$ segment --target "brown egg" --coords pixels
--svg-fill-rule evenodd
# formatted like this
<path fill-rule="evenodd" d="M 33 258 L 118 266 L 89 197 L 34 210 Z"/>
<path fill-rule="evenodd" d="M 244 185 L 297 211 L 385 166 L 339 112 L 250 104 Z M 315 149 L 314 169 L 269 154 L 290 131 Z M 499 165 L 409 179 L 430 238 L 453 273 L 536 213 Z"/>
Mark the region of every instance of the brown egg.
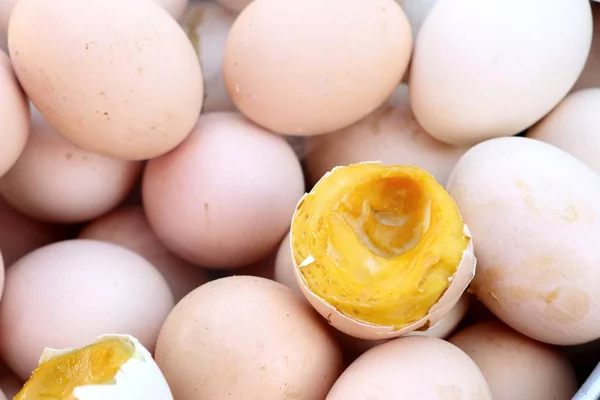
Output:
<path fill-rule="evenodd" d="M 275 282 L 256 277 L 236 276 L 213 281 L 195 290 L 178 303 L 165 322 L 160 333 L 156 350 L 156 361 L 163 372 L 177 400 L 218 399 L 228 398 L 249 400 L 278 399 L 310 400 L 323 399 L 343 369 L 341 352 L 325 324 L 306 303 L 301 300 L 288 288 Z"/>
<path fill-rule="evenodd" d="M 227 111 L 235 111 L 236 109 L 227 91 L 223 78 L 223 55 L 228 34 L 236 16 L 217 3 L 206 0 L 205 1 L 192 1 L 181 20 L 181 24 L 197 53 L 202 68 L 204 83 L 204 99 L 202 112 Z"/>
<path fill-rule="evenodd" d="M 31 121 L 31 131 L 24 151 L 12 169 L 0 179 L 0 193 L 12 207 L 25 214 L 38 220 L 69 223 L 82 222 L 95 218 L 117 206 L 128 195 L 141 171 L 141 163 L 134 161 L 120 160 L 99 155 L 82 149 L 68 142 L 51 127 L 36 110 L 32 108 Z"/>
<path fill-rule="evenodd" d="M 0 138 L 2 145 L 0 148 L 0 176 L 4 175 L 15 163 L 22 152 L 25 146 L 27 140 L 29 127 L 29 106 L 26 98 L 15 75 L 9 59 L 4 52 L 0 50 L 0 86 L 2 89 L 0 92 L 0 120 L 2 124 L 0 131 Z"/>
<path fill-rule="evenodd" d="M 578 387 L 574 371 L 568 360 L 560 353 L 551 347 L 528 338 L 516 332 L 499 322 L 485 322 L 465 328 L 450 338 L 449 342 L 457 346 L 473 359 L 482 372 L 489 386 L 494 400 L 546 400 L 550 399 L 565 400 L 571 399 Z"/>
<path fill-rule="evenodd" d="M 406 85 L 400 85 L 392 97 L 382 106 L 365 118 L 351 126 L 330 134 L 311 137 L 307 138 L 305 162 L 309 183 L 314 184 L 327 172 L 337 166 L 367 161 L 380 161 L 386 164 L 413 165 L 423 168 L 433 175 L 440 184 L 445 185 L 452 168 L 466 149 L 448 145 L 430 137 L 416 121 L 411 110 Z"/>
<path fill-rule="evenodd" d="M 595 1 L 591 2 L 593 21 L 593 31 L 594 33 L 590 51 L 585 66 L 573 88 L 572 91 L 576 91 L 582 89 L 600 86 L 600 4 Z"/>
<path fill-rule="evenodd" d="M 142 257 L 127 249 L 107 242 L 78 239 L 55 243 L 36 250 L 22 258 L 7 271 L 5 290 L 0 306 L 0 350 L 8 366 L 22 379 L 28 379 L 45 347 L 58 348 L 80 347 L 87 344 L 98 336 L 110 332 L 134 335 L 151 352 L 154 348 L 160 327 L 174 304 L 172 295 L 166 282 L 151 264 Z"/>
<path fill-rule="evenodd" d="M 299 162 L 290 146 L 280 137 L 268 132 L 235 113 L 211 113 L 200 116 L 197 126 L 183 144 L 173 151 L 149 162 L 144 175 L 143 190 L 144 207 L 150 224 L 163 243 L 177 254 L 192 262 L 208 267 L 221 268 L 236 268 L 259 261 L 274 251 L 288 229 L 294 209 L 304 190 L 303 174 Z"/>
<path fill-rule="evenodd" d="M 12 12 L 9 30 L 9 49 L 16 73 L 28 96 L 48 122 L 70 141 L 83 148 L 103 155 L 132 160 L 152 158 L 165 153 L 177 146 L 191 130 L 201 109 L 203 93 L 202 74 L 196 54 L 185 34 L 174 19 L 155 2 L 146 0 L 88 0 L 84 2 L 77 0 L 20 0 Z"/>
<path fill-rule="evenodd" d="M 141 207 L 134 206 L 119 209 L 103 216 L 87 225 L 79 234 L 79 238 L 99 240 L 115 243 L 131 250 L 146 258 L 163 276 L 171 289 L 176 302 L 196 288 L 207 282 L 208 278 L 203 269 L 184 260 L 171 253 L 159 240 L 149 226 L 143 211 Z"/>
<path fill-rule="evenodd" d="M 350 365 L 337 381 L 328 395 L 326 400 L 355 400 L 378 399 L 392 400 L 417 399 L 445 400 L 456 399 L 491 400 L 492 396 L 481 372 L 473 361 L 457 347 L 443 340 L 430 337 L 407 337 L 391 340 L 366 352 Z"/>
<path fill-rule="evenodd" d="M 252 2 L 252 0 L 217 0 L 218 2 L 219 3 L 231 11 L 239 13 L 240 12 Z"/>
<path fill-rule="evenodd" d="M 248 118 L 274 132 L 305 136 L 334 131 L 345 127 L 361 119 L 383 103 L 399 83 L 408 65 L 412 48 L 412 38 L 407 17 L 394 0 L 255 0 L 237 18 L 228 36 L 223 63 L 225 82 L 235 104 Z"/>

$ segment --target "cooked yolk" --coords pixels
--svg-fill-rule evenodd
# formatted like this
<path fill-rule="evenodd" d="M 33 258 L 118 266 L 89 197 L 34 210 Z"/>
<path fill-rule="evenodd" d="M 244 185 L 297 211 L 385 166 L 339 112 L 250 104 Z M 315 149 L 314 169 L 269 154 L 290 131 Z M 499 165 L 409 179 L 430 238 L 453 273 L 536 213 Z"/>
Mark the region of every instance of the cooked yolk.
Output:
<path fill-rule="evenodd" d="M 292 222 L 292 244 L 293 256 L 305 283 L 312 292 L 347 316 L 371 324 L 399 327 L 423 318 L 438 301 L 450 284 L 470 239 L 462 233 L 464 225 L 454 202 L 434 178 L 422 169 L 406 166 L 384 166 L 373 162 L 337 168 L 321 180 L 299 206 Z"/>
<path fill-rule="evenodd" d="M 116 375 L 122 365 L 132 358 L 135 352 L 134 343 L 124 338 L 109 338 L 86 347 L 54 357 L 42 363 L 35 369 L 30 378 L 21 391 L 15 396 L 13 400 L 76 400 L 72 393 L 77 386 L 113 383 Z"/>

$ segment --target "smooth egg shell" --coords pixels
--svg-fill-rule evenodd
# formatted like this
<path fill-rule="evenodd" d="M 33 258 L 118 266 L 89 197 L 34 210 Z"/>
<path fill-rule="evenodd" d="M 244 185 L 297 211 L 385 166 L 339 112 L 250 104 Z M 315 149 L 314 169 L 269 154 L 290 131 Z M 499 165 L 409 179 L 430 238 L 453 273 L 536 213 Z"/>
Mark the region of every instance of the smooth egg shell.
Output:
<path fill-rule="evenodd" d="M 491 139 L 470 149 L 458 162 L 448 182 L 448 189 L 475 238 L 479 268 L 470 288 L 494 314 L 514 329 L 536 340 L 558 345 L 581 344 L 600 337 L 600 290 L 600 280 L 598 242 L 600 233 L 600 176 L 568 153 L 544 142 L 522 137 Z"/>
<path fill-rule="evenodd" d="M 476 263 L 473 246 L 473 240 L 469 240 L 467 247 L 464 251 L 461 260 L 447 289 L 425 317 L 399 328 L 391 326 L 380 326 L 356 320 L 345 315 L 309 289 L 300 271 L 302 264 L 297 264 L 294 259 L 294 274 L 302 292 L 312 306 L 334 327 L 342 332 L 359 339 L 376 340 L 389 339 L 405 335 L 420 328 L 425 329 L 436 324 L 446 316 L 457 303 L 475 275 Z M 463 235 L 472 238 L 468 227 L 464 224 Z M 306 193 L 299 202 L 296 209 L 298 210 L 305 199 L 311 193 Z M 338 168 L 336 168 L 324 175 L 321 181 Z M 290 240 L 293 246 L 293 233 L 290 233 Z M 314 190 L 320 183 L 316 183 Z M 309 259 L 303 262 L 310 262 Z"/>
<path fill-rule="evenodd" d="M 453 144 L 472 145 L 490 138 L 516 135 L 536 122 L 555 107 L 573 86 L 583 68 L 590 49 L 592 37 L 592 20 L 589 0 L 550 1 L 544 0 L 446 0 L 437 2 L 432 8 L 420 29 L 412 61 L 409 81 L 411 101 L 416 118 L 427 132 L 441 141 Z"/>

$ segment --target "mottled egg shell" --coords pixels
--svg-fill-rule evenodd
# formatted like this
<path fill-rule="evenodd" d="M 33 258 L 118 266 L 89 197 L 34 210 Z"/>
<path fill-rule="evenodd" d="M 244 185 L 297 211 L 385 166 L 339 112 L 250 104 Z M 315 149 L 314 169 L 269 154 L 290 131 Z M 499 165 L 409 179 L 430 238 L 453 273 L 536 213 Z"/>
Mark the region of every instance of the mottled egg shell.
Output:
<path fill-rule="evenodd" d="M 9 58 L 0 49 L 0 86 L 2 89 L 0 92 L 0 120 L 2 124 L 0 131 L 0 138 L 2 145 L 0 148 L 0 176 L 4 175 L 14 164 L 23 151 L 28 137 L 29 123 L 29 104 L 12 68 Z"/>
<path fill-rule="evenodd" d="M 309 400 L 323 399 L 343 369 L 341 352 L 326 325 L 310 307 L 289 289 L 278 283 L 261 278 L 244 276 L 234 276 L 213 281 L 195 290 L 178 303 L 165 322 L 159 336 L 156 352 L 157 363 L 165 375 L 176 400 L 196 400 L 202 398 L 232 398 L 248 400 L 279 399 Z"/>
<path fill-rule="evenodd" d="M 203 0 L 205 1 L 194 1 L 190 4 L 181 20 L 181 24 L 197 53 L 202 68 L 204 83 L 204 99 L 202 112 L 225 111 L 232 111 L 236 109 L 226 89 L 223 77 L 223 55 L 228 34 L 236 16 L 213 1 Z"/>
<path fill-rule="evenodd" d="M 600 231 L 600 176 L 569 154 L 549 144 L 523 137 L 495 138 L 473 147 L 459 160 L 448 182 L 448 189 L 472 232 L 477 249 L 478 269 L 472 284 L 472 290 L 496 316 L 521 333 L 540 341 L 563 345 L 584 343 L 600 337 L 600 293 L 598 289 L 600 282 L 598 240 Z"/>
<path fill-rule="evenodd" d="M 71 223 L 83 222 L 100 216 L 118 205 L 127 195 L 133 186 L 142 169 L 141 162 L 122 160 L 99 155 L 76 146 L 65 139 L 32 107 L 31 118 L 31 131 L 25 148 L 13 167 L 0 179 L 0 193 L 11 206 L 24 214 L 36 219 L 50 222 Z"/>
<path fill-rule="evenodd" d="M 409 81 L 411 101 L 416 118 L 427 132 L 442 141 L 455 144 L 474 144 L 490 138 L 515 135 L 536 122 L 557 105 L 573 86 L 584 66 L 590 48 L 592 36 L 592 19 L 589 0 L 556 1 L 534 0 L 524 2 L 520 0 L 446 0 L 435 4 L 421 27 L 412 61 Z"/>
<path fill-rule="evenodd" d="M 553 145 L 573 155 L 600 175 L 600 159 L 599 155 L 600 147 L 600 116 L 597 112 L 600 108 L 600 88 L 591 88 L 571 93 L 549 114 L 541 121 L 528 131 L 527 136 Z"/>
<path fill-rule="evenodd" d="M 213 268 L 235 268 L 245 266 L 263 259 L 276 249 L 287 230 L 296 204 L 304 192 L 304 181 L 301 166 L 292 149 L 284 139 L 257 126 L 238 113 L 203 113 L 190 136 L 175 150 L 163 156 L 149 161 L 145 171 L 143 185 L 143 204 L 149 223 L 161 241 L 176 254 L 194 263 Z"/>
<path fill-rule="evenodd" d="M 512 400 L 525 399 L 530 400 L 571 399 L 577 390 L 578 385 L 573 368 L 566 357 L 557 350 L 549 346 L 526 337 L 507 327 L 500 322 L 490 321 L 470 326 L 452 336 L 449 341 L 465 352 L 477 365 L 482 372 L 489 386 L 494 400 Z"/>
<path fill-rule="evenodd" d="M 149 226 L 142 208 L 137 206 L 131 206 L 116 210 L 103 216 L 84 227 L 78 237 L 84 239 L 102 240 L 114 243 L 129 249 L 145 257 L 163 276 L 169 285 L 176 301 L 177 302 L 194 289 L 207 282 L 208 278 L 205 271 L 201 268 L 178 257 L 168 250 L 159 240 Z"/>
<path fill-rule="evenodd" d="M 190 132 L 201 109 L 203 94 L 202 73 L 193 47 L 175 20 L 155 2 L 146 0 L 90 0 L 83 2 L 76 0 L 58 0 L 50 3 L 44 0 L 21 0 L 13 10 L 9 27 L 9 49 L 16 73 L 28 96 L 48 122 L 70 141 L 83 148 L 105 155 L 124 159 L 137 160 L 155 157 L 176 147 Z"/>
<path fill-rule="evenodd" d="M 444 185 L 455 163 L 466 150 L 466 148 L 452 146 L 438 141 L 427 134 L 415 119 L 411 109 L 406 85 L 400 85 L 389 100 L 375 111 L 357 123 L 333 133 L 309 137 L 307 138 L 305 163 L 309 184 L 314 184 L 327 172 L 336 166 L 368 161 L 380 161 L 386 164 L 415 165 L 423 168 L 433 175 L 440 184 Z"/>
<path fill-rule="evenodd" d="M 398 85 L 408 65 L 412 48 L 412 38 L 408 19 L 395 0 L 293 0 L 289 1 L 271 0 L 254 0 L 238 17 L 233 25 L 227 40 L 223 65 L 225 82 L 232 99 L 241 112 L 256 123 L 274 132 L 295 135 L 310 135 L 329 132 L 345 127 L 361 119 L 383 103 Z"/>
<path fill-rule="evenodd" d="M 457 347 L 441 339 L 429 337 L 406 337 L 392 340 L 367 351 L 349 366 L 336 382 L 326 400 L 403 399 L 428 399 L 435 400 L 463 399 L 492 400 L 490 390 L 481 372 L 473 361 Z"/>

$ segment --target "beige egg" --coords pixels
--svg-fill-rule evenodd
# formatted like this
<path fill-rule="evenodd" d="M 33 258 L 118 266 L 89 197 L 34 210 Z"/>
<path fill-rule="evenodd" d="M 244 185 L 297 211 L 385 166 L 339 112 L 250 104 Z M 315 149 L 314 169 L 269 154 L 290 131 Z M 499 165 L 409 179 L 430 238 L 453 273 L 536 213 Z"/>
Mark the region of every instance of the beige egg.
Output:
<path fill-rule="evenodd" d="M 9 49 L 16 73 L 28 96 L 48 122 L 70 141 L 82 148 L 108 156 L 131 160 L 147 159 L 166 153 L 181 143 L 193 127 L 201 108 L 203 95 L 202 73 L 195 51 L 181 28 L 156 2 L 145 0 L 90 0 L 83 2 L 76 0 L 20 0 L 13 10 L 9 31 Z"/>
<path fill-rule="evenodd" d="M 228 9 L 234 12 L 238 13 L 240 12 L 252 2 L 252 0 L 217 0 L 218 2 L 219 3 Z"/>
<path fill-rule="evenodd" d="M 293 151 L 284 139 L 253 124 L 237 113 L 210 113 L 201 115 L 191 135 L 176 149 L 168 154 L 150 161 L 146 168 L 143 184 L 143 203 L 150 225 L 162 242 L 176 254 L 194 263 L 213 268 L 235 268 L 245 266 L 263 259 L 275 250 L 288 229 L 295 205 L 304 192 L 304 182 L 300 164 Z"/>
<path fill-rule="evenodd" d="M 133 251 L 147 259 L 163 276 L 171 289 L 176 302 L 196 288 L 207 282 L 208 278 L 204 269 L 183 260 L 172 253 L 162 244 L 151 229 L 141 207 L 134 206 L 118 209 L 101 217 L 85 226 L 78 237 L 84 239 L 102 240 L 120 245 Z"/>
<path fill-rule="evenodd" d="M 281 399 L 308 400 L 323 399 L 343 369 L 341 352 L 326 326 L 308 305 L 300 299 L 289 289 L 278 283 L 257 277 L 237 276 L 213 281 L 195 290 L 178 303 L 165 322 L 161 330 L 156 350 L 156 361 L 163 372 L 177 400 L 194 400 L 202 398 L 226 399 L 231 398 L 248 400 Z"/>
<path fill-rule="evenodd" d="M 0 93 L 0 121 L 2 121 L 2 127 L 0 131 L 0 138 L 2 142 L 2 146 L 0 149 L 0 176 L 4 175 L 15 163 L 22 152 L 25 146 L 28 137 L 29 123 L 29 104 L 25 96 L 15 75 L 9 58 L 0 50 L 0 86 L 2 89 Z"/>
<path fill-rule="evenodd" d="M 472 232 L 479 262 L 477 273 L 470 288 L 494 314 L 514 329 L 534 339 L 547 343 L 564 345 L 585 343 L 600 337 L 600 293 L 597 289 L 600 285 L 598 241 L 600 230 L 600 176 L 568 153 L 543 142 L 521 137 L 491 139 L 470 149 L 458 162 L 448 182 L 448 189 Z"/>
<path fill-rule="evenodd" d="M 223 55 L 228 34 L 236 16 L 213 1 L 192 1 L 181 20 L 181 24 L 197 53 L 202 68 L 204 83 L 204 99 L 202 112 L 226 111 L 235 111 L 236 109 L 226 89 L 223 77 Z"/>
<path fill-rule="evenodd" d="M 8 366 L 24 381 L 37 365 L 40 355 L 45 347 L 58 348 L 80 347 L 106 332 L 119 332 L 136 336 L 149 351 L 153 351 L 161 325 L 174 305 L 173 297 L 166 282 L 151 264 L 138 254 L 119 246 L 107 242 L 78 239 L 55 243 L 36 250 L 23 257 L 7 271 L 4 294 L 0 303 L 0 351 Z"/>
<path fill-rule="evenodd" d="M 188 0 L 156 0 L 158 4 L 160 4 L 174 19 L 179 20 L 183 15 L 188 4 Z"/>
<path fill-rule="evenodd" d="M 430 337 L 407 337 L 395 339 L 369 350 L 350 365 L 337 381 L 328 395 L 326 400 L 353 400 L 376 399 L 394 400 L 413 399 L 444 400 L 456 399 L 491 400 L 490 390 L 481 372 L 473 361 L 457 347 L 443 340 Z"/>
<path fill-rule="evenodd" d="M 51 127 L 37 111 L 32 108 L 31 119 L 31 131 L 25 149 L 13 167 L 0 180 L 0 193 L 11 206 L 24 214 L 36 219 L 51 222 L 72 223 L 85 221 L 95 218 L 117 206 L 128 195 L 141 171 L 141 162 L 121 160 L 98 155 L 82 149 L 70 143 Z"/>
<path fill-rule="evenodd" d="M 453 144 L 471 145 L 491 138 L 515 135 L 535 123 L 557 105 L 573 86 L 584 66 L 590 48 L 592 36 L 592 20 L 589 0 L 556 1 L 534 0 L 524 2 L 520 0 L 446 0 L 435 4 L 421 27 L 413 56 L 409 81 L 411 101 L 416 118 L 427 132 L 441 141 Z"/>
<path fill-rule="evenodd" d="M 310 184 L 314 184 L 327 172 L 336 166 L 368 161 L 380 161 L 386 164 L 415 165 L 423 168 L 433 175 L 440 184 L 444 185 L 455 163 L 466 150 L 466 148 L 456 147 L 440 142 L 427 134 L 416 121 L 410 107 L 406 85 L 400 85 L 391 98 L 382 106 L 365 118 L 351 126 L 330 134 L 315 136 L 307 138 L 305 166 Z"/>
<path fill-rule="evenodd" d="M 293 262 L 290 241 L 290 235 L 289 232 L 282 241 L 276 254 L 274 273 L 274 280 L 290 288 L 304 299 L 306 299 L 302 293 L 294 272 L 295 267 Z"/>
<path fill-rule="evenodd" d="M 418 33 L 426 17 L 431 9 L 438 0 L 397 0 L 398 2 L 405 12 L 410 22 L 414 39 L 417 38 Z"/>
<path fill-rule="evenodd" d="M 477 365 L 482 372 L 491 391 L 493 400 L 526 400 L 571 399 L 577 390 L 578 386 L 574 371 L 567 358 L 551 347 L 528 338 L 516 332 L 499 322 L 484 322 L 464 329 L 451 337 L 448 341 L 455 345 L 465 352 Z"/>
<path fill-rule="evenodd" d="M 408 65 L 412 48 L 412 38 L 407 17 L 394 0 L 332 0 L 325 2 L 321 0 L 255 0 L 237 18 L 228 36 L 223 63 L 225 82 L 232 99 L 241 112 L 256 123 L 274 132 L 306 136 L 334 131 L 346 127 L 366 116 L 385 101 L 399 83 Z"/>
<path fill-rule="evenodd" d="M 574 91 L 582 89 L 600 86 L 600 35 L 597 33 L 600 32 L 600 5 L 596 0 L 591 2 L 593 21 L 593 33 L 594 31 L 590 52 L 586 63 L 583 70 L 574 86 L 572 90 Z"/>
<path fill-rule="evenodd" d="M 450 196 L 429 173 L 418 167 L 393 165 L 387 166 L 375 162 L 336 167 L 322 178 L 299 202 L 291 224 L 290 237 L 294 270 L 300 289 L 312 306 L 333 326 L 345 334 L 361 339 L 374 340 L 390 339 L 433 326 L 446 316 L 460 299 L 474 275 L 476 263 L 470 234 Z"/>
<path fill-rule="evenodd" d="M 600 108 L 600 88 L 591 88 L 571 93 L 549 114 L 541 121 L 529 130 L 527 136 L 553 145 L 573 155 L 600 175 L 600 158 L 598 157 L 600 149 L 600 116 L 597 112 Z"/>

